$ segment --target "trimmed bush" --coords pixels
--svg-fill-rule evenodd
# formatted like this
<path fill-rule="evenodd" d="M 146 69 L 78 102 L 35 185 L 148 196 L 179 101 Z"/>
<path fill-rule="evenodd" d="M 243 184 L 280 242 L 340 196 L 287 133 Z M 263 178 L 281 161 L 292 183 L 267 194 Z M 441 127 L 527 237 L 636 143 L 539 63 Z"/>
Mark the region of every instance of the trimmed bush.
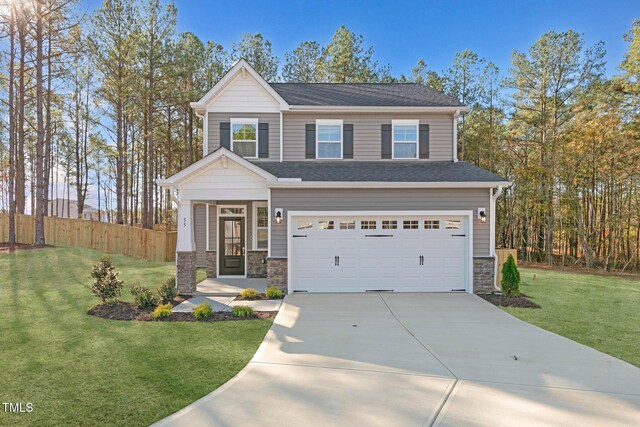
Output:
<path fill-rule="evenodd" d="M 243 290 L 240 292 L 240 297 L 244 299 L 251 300 L 255 300 L 260 299 L 260 295 L 258 291 L 252 288 L 248 288 Z"/>
<path fill-rule="evenodd" d="M 159 304 L 154 310 L 151 315 L 155 320 L 162 318 L 168 318 L 171 314 L 172 305 L 170 304 Z"/>
<path fill-rule="evenodd" d="M 159 288 L 158 287 L 157 293 L 161 302 L 164 303 L 170 303 L 177 294 L 177 290 L 175 286 L 175 277 L 166 280 L 164 284 Z"/>
<path fill-rule="evenodd" d="M 140 308 L 144 310 L 149 309 L 156 305 L 156 301 L 152 291 L 145 287 L 141 286 L 137 286 L 133 285 L 130 290 L 135 302 Z"/>
<path fill-rule="evenodd" d="M 232 312 L 235 317 L 242 318 L 249 317 L 253 317 L 255 314 L 254 310 L 250 307 L 246 306 L 233 306 L 232 308 Z"/>
<path fill-rule="evenodd" d="M 203 302 L 197 306 L 193 309 L 192 314 L 195 318 L 200 319 L 204 319 L 209 318 L 213 316 L 213 311 L 211 307 L 207 302 Z"/>
<path fill-rule="evenodd" d="M 521 280 L 519 272 L 514 259 L 511 254 L 507 259 L 502 268 L 502 274 L 501 287 L 504 294 L 509 297 L 517 297 L 520 293 L 519 288 L 520 280 Z"/>
<path fill-rule="evenodd" d="M 123 282 L 117 278 L 118 274 L 115 269 L 110 257 L 106 256 L 102 256 L 100 262 L 94 265 L 92 270 L 91 275 L 95 280 L 91 287 L 92 292 L 104 303 L 113 304 L 120 298 L 122 289 Z"/>
<path fill-rule="evenodd" d="M 280 288 L 271 286 L 272 287 L 267 287 L 265 290 L 265 295 L 270 299 L 282 299 L 283 297 L 283 292 Z"/>

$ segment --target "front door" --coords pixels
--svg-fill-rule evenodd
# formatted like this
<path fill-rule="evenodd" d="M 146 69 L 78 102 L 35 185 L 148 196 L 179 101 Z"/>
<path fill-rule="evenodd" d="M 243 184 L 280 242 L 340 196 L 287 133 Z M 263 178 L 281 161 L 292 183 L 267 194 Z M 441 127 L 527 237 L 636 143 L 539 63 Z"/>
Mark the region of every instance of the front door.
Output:
<path fill-rule="evenodd" d="M 220 259 L 219 257 L 220 265 L 219 271 L 220 275 L 245 275 L 245 219 L 240 217 L 220 217 Z"/>

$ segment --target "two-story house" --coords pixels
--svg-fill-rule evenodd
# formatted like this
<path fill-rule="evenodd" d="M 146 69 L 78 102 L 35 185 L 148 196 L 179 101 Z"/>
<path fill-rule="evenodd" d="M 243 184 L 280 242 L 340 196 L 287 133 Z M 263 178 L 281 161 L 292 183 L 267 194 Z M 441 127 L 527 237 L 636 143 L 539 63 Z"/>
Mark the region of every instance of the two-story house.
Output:
<path fill-rule="evenodd" d="M 419 84 L 318 84 L 268 83 L 244 61 L 239 61 L 203 98 L 191 106 L 204 122 L 204 158 L 158 184 L 172 191 L 178 206 L 177 283 L 181 293 L 195 292 L 195 268 L 206 267 L 209 277 L 267 277 L 268 284 L 280 286 L 287 292 L 362 292 L 370 290 L 414 291 L 473 291 L 492 289 L 495 271 L 495 201 L 509 181 L 457 158 L 457 116 L 467 108 L 450 97 Z"/>

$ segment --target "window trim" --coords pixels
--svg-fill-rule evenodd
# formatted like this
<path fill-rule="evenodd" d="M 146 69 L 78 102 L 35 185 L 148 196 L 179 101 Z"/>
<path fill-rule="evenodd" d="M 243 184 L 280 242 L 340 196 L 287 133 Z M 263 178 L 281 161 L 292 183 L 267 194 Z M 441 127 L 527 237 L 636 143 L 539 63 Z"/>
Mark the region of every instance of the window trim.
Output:
<path fill-rule="evenodd" d="M 247 156 L 242 158 L 251 159 L 257 159 L 259 156 L 259 118 L 230 118 L 230 147 L 231 151 L 235 153 L 233 147 L 234 149 L 234 145 L 233 128 L 234 124 L 244 124 L 255 125 L 256 129 L 255 150 L 255 156 Z M 238 142 L 251 142 L 248 140 L 238 140 Z"/>
<path fill-rule="evenodd" d="M 252 244 L 253 250 L 260 251 L 268 250 L 270 237 L 269 234 L 269 226 L 270 220 L 269 215 L 268 202 L 253 202 L 252 213 L 252 223 L 253 240 Z M 267 229 L 267 246 L 264 248 L 258 248 L 258 213 L 258 208 L 267 208 L 267 227 L 260 227 L 260 229 Z"/>
<path fill-rule="evenodd" d="M 344 155 L 344 138 L 343 119 L 317 119 L 315 129 L 316 159 L 321 160 L 342 160 Z M 327 141 L 320 142 L 318 137 L 319 131 L 319 127 L 325 125 L 340 125 L 340 157 L 319 157 L 319 143 L 330 143 L 337 144 L 337 142 L 333 142 Z"/>
<path fill-rule="evenodd" d="M 392 159 L 407 160 L 415 159 L 419 159 L 419 142 L 420 138 L 419 131 L 420 119 L 402 119 L 400 120 L 392 120 Z M 415 140 L 416 153 L 415 157 L 395 157 L 395 147 L 396 143 L 395 136 L 395 126 L 415 126 L 416 130 L 416 142 Z M 398 141 L 399 144 L 408 144 L 411 142 L 403 141 Z"/>

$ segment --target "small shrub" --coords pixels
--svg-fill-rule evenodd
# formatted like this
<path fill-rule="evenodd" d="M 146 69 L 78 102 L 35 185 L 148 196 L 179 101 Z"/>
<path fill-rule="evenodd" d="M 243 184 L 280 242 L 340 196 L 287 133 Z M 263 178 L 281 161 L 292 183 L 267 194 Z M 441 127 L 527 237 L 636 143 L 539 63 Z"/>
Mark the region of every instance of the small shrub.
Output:
<path fill-rule="evenodd" d="M 252 288 L 248 288 L 246 289 L 245 289 L 240 292 L 240 296 L 244 299 L 251 300 L 255 300 L 260 299 L 260 295 L 258 291 Z"/>
<path fill-rule="evenodd" d="M 177 291 L 175 287 L 175 277 L 167 280 L 157 291 L 159 298 L 162 303 L 170 303 L 177 294 Z"/>
<path fill-rule="evenodd" d="M 267 287 L 265 290 L 265 295 L 270 299 L 282 299 L 283 297 L 283 292 L 280 288 L 271 286 L 273 287 Z"/>
<path fill-rule="evenodd" d="M 514 259 L 511 254 L 507 259 L 502 268 L 502 274 L 501 287 L 504 294 L 509 297 L 513 296 L 514 298 L 520 294 L 519 288 L 520 280 L 520 274 L 517 267 Z"/>
<path fill-rule="evenodd" d="M 167 318 L 171 315 L 172 304 L 159 304 L 151 314 L 154 319 Z"/>
<path fill-rule="evenodd" d="M 141 286 L 132 286 L 130 291 L 133 297 L 135 302 L 141 309 L 145 310 L 151 308 L 155 306 L 156 302 L 155 298 L 152 292 L 148 288 Z"/>
<path fill-rule="evenodd" d="M 233 306 L 232 311 L 233 315 L 240 318 L 251 317 L 255 315 L 255 314 L 254 310 L 250 307 L 246 306 Z"/>
<path fill-rule="evenodd" d="M 200 319 L 204 319 L 209 318 L 213 316 L 213 311 L 211 307 L 207 302 L 203 302 L 197 306 L 193 309 L 192 314 L 195 318 Z"/>
<path fill-rule="evenodd" d="M 101 258 L 100 262 L 94 265 L 91 275 L 95 280 L 91 287 L 92 292 L 104 303 L 112 304 L 120 298 L 122 289 L 123 282 L 117 278 L 118 274 L 115 269 L 110 257 L 106 256 Z"/>

